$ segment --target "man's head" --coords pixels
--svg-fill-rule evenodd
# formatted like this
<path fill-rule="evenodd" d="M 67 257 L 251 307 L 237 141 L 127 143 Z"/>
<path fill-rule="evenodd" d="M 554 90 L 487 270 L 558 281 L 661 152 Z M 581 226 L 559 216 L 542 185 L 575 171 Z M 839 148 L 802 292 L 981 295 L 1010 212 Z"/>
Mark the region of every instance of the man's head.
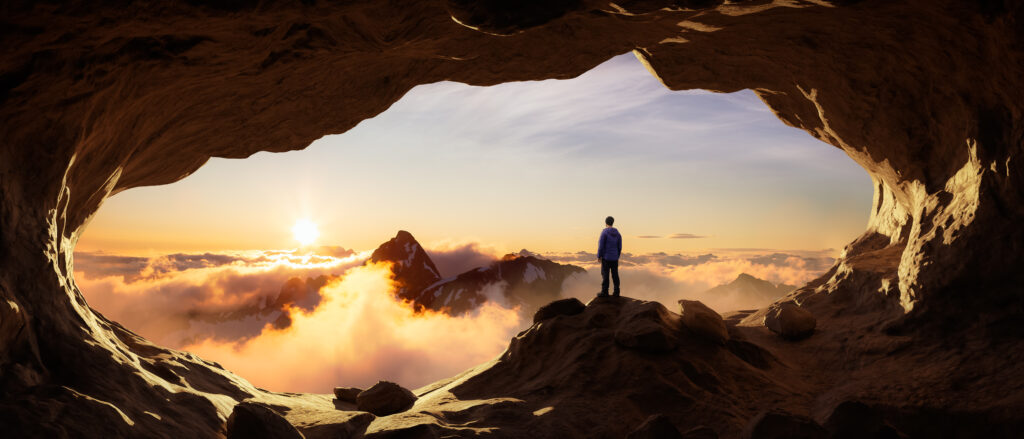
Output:
<path fill-rule="evenodd" d="M 612 226 L 614 222 L 614 218 L 612 216 L 608 216 L 605 220 L 606 227 L 607 226 Z"/>

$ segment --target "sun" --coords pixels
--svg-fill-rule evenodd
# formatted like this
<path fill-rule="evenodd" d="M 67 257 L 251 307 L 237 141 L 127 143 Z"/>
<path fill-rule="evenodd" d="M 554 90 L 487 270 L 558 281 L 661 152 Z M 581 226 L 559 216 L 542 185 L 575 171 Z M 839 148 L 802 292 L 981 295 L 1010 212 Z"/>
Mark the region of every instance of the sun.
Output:
<path fill-rule="evenodd" d="M 307 219 L 301 219 L 296 222 L 292 228 L 292 232 L 295 239 L 300 243 L 305 246 L 313 243 L 319 235 L 319 232 L 316 224 Z"/>

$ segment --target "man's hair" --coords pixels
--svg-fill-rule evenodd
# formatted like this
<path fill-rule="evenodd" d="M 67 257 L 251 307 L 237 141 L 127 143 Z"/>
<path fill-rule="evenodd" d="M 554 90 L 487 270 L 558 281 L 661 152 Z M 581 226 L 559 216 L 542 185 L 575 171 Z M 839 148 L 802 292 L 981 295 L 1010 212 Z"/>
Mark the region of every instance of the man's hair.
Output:
<path fill-rule="evenodd" d="M 614 222 L 614 218 L 612 216 L 608 216 L 605 220 L 606 225 L 611 226 L 612 226 Z"/>

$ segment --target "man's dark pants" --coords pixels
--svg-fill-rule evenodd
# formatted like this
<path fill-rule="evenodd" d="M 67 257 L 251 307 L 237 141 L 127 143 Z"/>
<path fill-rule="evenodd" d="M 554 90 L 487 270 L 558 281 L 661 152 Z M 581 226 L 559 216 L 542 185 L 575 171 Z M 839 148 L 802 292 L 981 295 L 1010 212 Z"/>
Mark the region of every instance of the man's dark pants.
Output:
<path fill-rule="evenodd" d="M 612 260 L 602 259 L 601 262 L 602 285 L 601 294 L 607 295 L 609 290 L 609 271 L 611 274 L 612 280 L 614 284 L 614 291 L 613 295 L 618 296 L 620 295 L 620 281 L 618 273 L 618 260 Z"/>

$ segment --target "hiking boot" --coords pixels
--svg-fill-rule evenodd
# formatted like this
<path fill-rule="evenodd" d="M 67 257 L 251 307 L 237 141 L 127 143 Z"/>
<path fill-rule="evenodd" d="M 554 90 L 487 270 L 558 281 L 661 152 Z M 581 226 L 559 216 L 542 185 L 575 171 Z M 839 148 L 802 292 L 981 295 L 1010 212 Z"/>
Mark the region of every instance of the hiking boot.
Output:
<path fill-rule="evenodd" d="M 599 292 L 596 297 L 600 298 L 605 297 L 609 297 L 609 294 L 606 292 Z"/>

